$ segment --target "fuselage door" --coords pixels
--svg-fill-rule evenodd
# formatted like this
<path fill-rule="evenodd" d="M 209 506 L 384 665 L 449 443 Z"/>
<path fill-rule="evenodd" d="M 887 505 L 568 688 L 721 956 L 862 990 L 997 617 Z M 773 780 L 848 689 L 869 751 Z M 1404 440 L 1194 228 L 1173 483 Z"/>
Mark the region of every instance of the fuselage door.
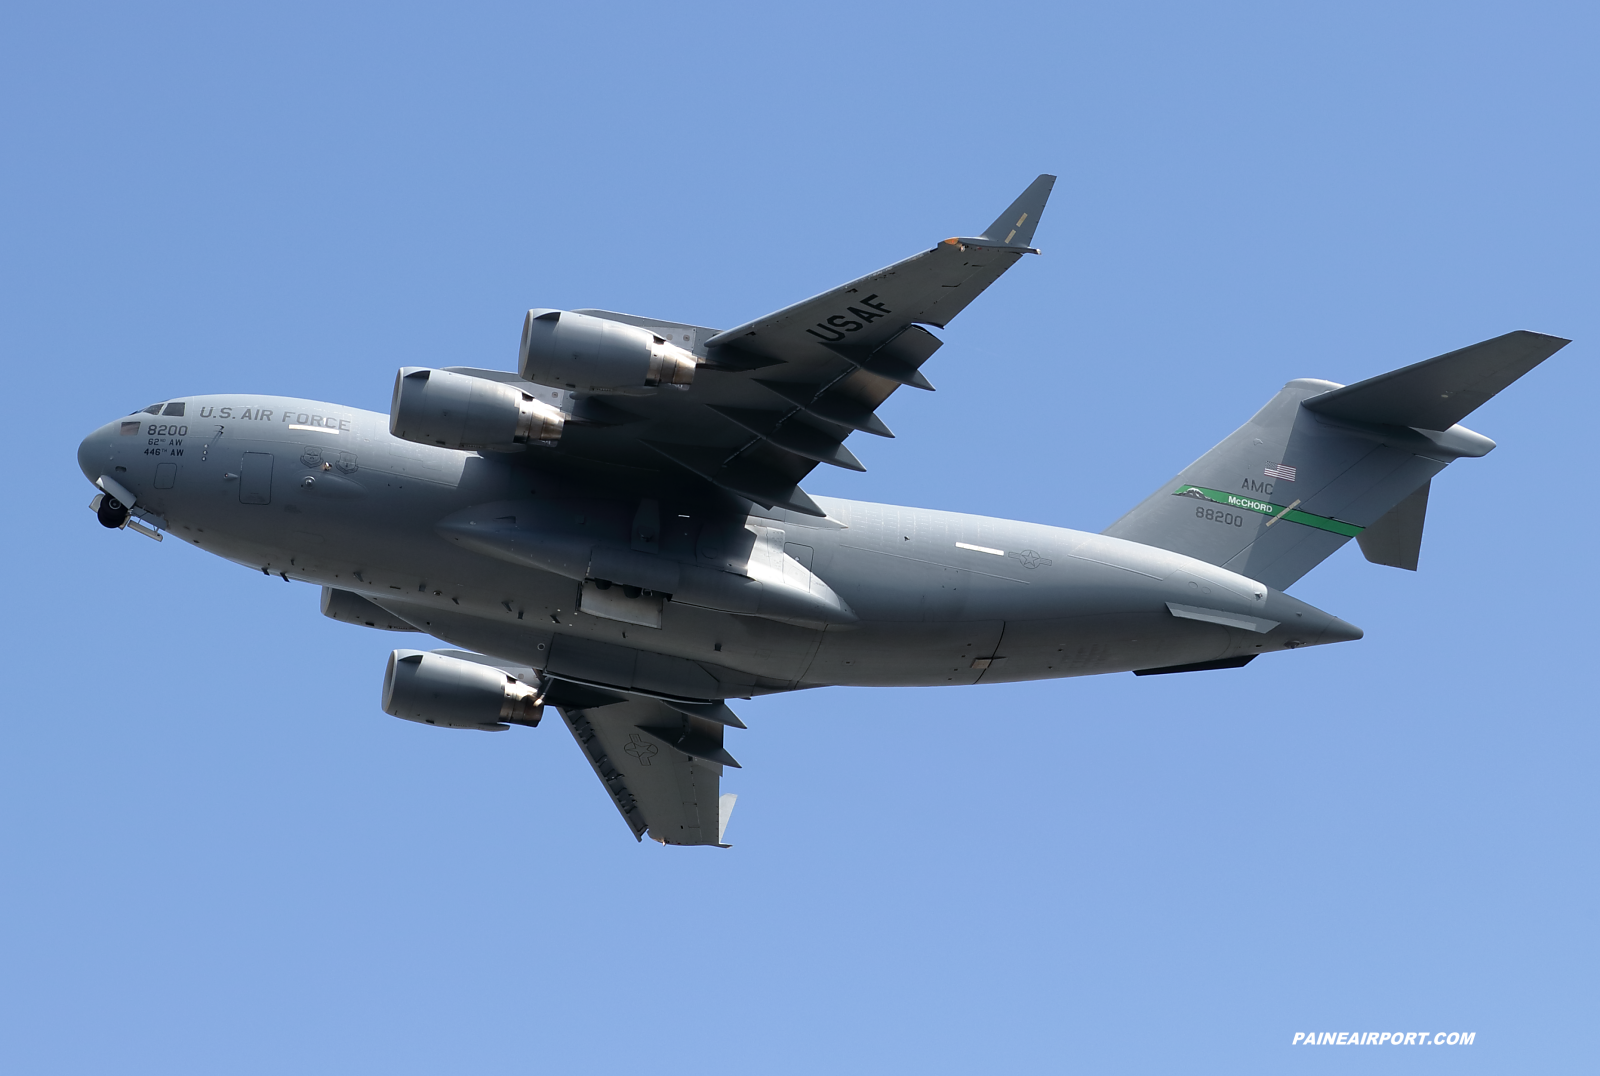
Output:
<path fill-rule="evenodd" d="M 244 504 L 269 504 L 271 500 L 271 489 L 274 456 L 270 453 L 252 452 L 244 452 L 240 474 L 239 495 L 240 502 Z"/>

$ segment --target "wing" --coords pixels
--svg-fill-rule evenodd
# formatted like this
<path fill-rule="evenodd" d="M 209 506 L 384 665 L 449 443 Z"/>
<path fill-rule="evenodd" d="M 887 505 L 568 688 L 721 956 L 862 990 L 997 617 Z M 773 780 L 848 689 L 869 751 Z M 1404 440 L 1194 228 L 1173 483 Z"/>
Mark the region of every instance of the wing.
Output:
<path fill-rule="evenodd" d="M 981 236 L 948 239 L 905 260 L 764 317 L 725 331 L 598 310 L 576 312 L 642 327 L 691 352 L 701 361 L 691 386 L 659 388 L 649 395 L 590 397 L 540 387 L 535 395 L 560 399 L 573 418 L 556 446 L 537 449 L 540 460 L 582 471 L 601 467 L 614 484 L 633 476 L 638 485 L 660 492 L 662 478 L 707 482 L 768 508 L 782 507 L 817 516 L 825 514 L 798 486 L 818 463 L 865 470 L 843 442 L 854 431 L 893 437 L 875 411 L 902 384 L 932 390 L 919 368 L 942 343 L 923 326 L 943 327 L 1026 252 L 1055 178 L 1040 176 Z M 514 381 L 496 372 L 451 368 L 461 372 Z"/>
<path fill-rule="evenodd" d="M 719 792 L 723 767 L 741 768 L 723 746 L 725 727 L 746 728 L 724 701 L 641 693 L 603 683 L 559 674 L 465 650 L 445 649 L 433 652 L 498 669 L 531 685 L 541 685 L 541 701 L 559 712 L 637 840 L 647 834 L 663 844 L 728 846 L 722 840 L 736 796 Z"/>
<path fill-rule="evenodd" d="M 722 746 L 724 724 L 683 710 L 658 699 L 617 693 L 561 682 L 552 686 L 550 697 L 637 840 L 647 834 L 663 844 L 727 846 L 722 839 L 736 797 L 719 793 L 723 766 L 739 766 Z M 720 706 L 721 719 L 737 721 L 725 706 Z M 703 707 L 704 712 L 716 712 L 719 704 Z"/>
<path fill-rule="evenodd" d="M 722 365 L 786 363 L 804 367 L 832 368 L 818 353 L 816 348 L 868 358 L 877 350 L 913 324 L 930 324 L 942 328 L 1024 253 L 1038 253 L 1029 244 L 1056 177 L 1041 175 L 980 237 L 947 239 L 930 250 L 754 321 L 718 334 L 706 342 L 714 362 Z M 900 383 L 915 383 L 908 379 L 890 378 Z"/>

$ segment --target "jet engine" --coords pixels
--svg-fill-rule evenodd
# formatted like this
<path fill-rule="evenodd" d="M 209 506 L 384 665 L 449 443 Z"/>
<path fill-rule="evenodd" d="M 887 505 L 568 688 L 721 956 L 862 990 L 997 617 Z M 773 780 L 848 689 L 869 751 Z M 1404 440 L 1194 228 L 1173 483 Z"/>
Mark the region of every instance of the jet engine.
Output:
<path fill-rule="evenodd" d="M 510 723 L 535 728 L 543 714 L 543 688 L 531 686 L 499 669 L 437 653 L 412 650 L 395 650 L 390 655 L 383 684 L 382 709 L 391 716 L 442 727 L 498 731 L 508 730 Z"/>
<path fill-rule="evenodd" d="M 509 385 L 473 376 L 425 368 L 401 368 L 397 374 L 391 407 L 390 430 L 393 435 L 413 442 L 456 449 L 508 448 L 520 444 L 557 441 L 562 434 L 565 417 L 561 411 Z"/>
<path fill-rule="evenodd" d="M 668 342 L 648 330 L 592 316 L 557 310 L 535 309 L 528 312 L 523 330 L 518 369 L 525 380 L 592 393 L 629 393 L 663 385 L 686 387 L 692 383 L 698 362 L 692 353 Z"/>

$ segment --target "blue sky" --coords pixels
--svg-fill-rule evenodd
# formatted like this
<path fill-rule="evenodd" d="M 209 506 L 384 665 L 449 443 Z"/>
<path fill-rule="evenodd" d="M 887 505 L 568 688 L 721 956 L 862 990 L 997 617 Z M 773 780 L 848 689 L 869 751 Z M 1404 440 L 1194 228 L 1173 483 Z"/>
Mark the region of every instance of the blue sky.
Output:
<path fill-rule="evenodd" d="M 1596 1062 L 1595 521 L 1587 469 L 1597 385 L 1597 15 L 1577 4 L 819 5 L 56 5 L 11 8 L 0 44 L 1 341 L 13 433 L 0 761 L 0 1068 L 26 1073 L 344 1073 L 1593 1072 Z M 900 438 L 853 445 L 869 472 L 817 471 L 808 490 L 1100 529 L 1240 423 L 1292 376 L 1351 381 L 1521 327 L 1576 341 L 1468 421 L 1501 445 L 1435 481 L 1420 574 L 1368 565 L 1351 545 L 1293 591 L 1366 629 L 1364 641 L 1270 657 L 1236 672 L 935 690 L 828 690 L 743 704 L 731 852 L 636 846 L 563 729 L 453 734 L 385 718 L 376 697 L 391 637 L 321 619 L 315 590 L 95 525 L 73 450 L 90 428 L 158 398 L 215 391 L 281 392 L 383 410 L 398 365 L 512 365 L 525 308 L 593 306 L 730 326 L 985 224 L 1040 171 L 1061 176 L 1029 258 L 951 325 L 928 371 L 939 393 L 897 393 L 883 411 Z M 1475 1030 L 1472 1048 L 1290 1048 L 1295 1030 Z"/>

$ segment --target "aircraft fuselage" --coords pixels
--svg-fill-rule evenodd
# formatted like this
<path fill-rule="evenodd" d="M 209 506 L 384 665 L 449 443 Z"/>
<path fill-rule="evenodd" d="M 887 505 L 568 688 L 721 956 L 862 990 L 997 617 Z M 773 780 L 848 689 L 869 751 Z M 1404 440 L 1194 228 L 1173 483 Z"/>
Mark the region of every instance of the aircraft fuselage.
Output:
<path fill-rule="evenodd" d="M 91 481 L 107 475 L 137 497 L 136 508 L 174 536 L 259 572 L 353 592 L 453 645 L 587 680 L 691 697 L 722 698 L 825 685 L 924 685 L 1029 680 L 1184 665 L 1360 637 L 1359 629 L 1254 580 L 1164 549 L 1085 532 L 965 514 L 825 498 L 826 520 L 788 512 L 636 500 L 598 494 L 541 466 L 539 448 L 499 455 L 437 448 L 393 437 L 384 414 L 302 399 L 224 394 L 183 398 L 182 415 L 139 413 L 106 425 L 82 441 L 78 462 Z M 546 535 L 563 548 L 600 549 L 716 579 L 748 576 L 753 559 L 840 603 L 834 622 L 791 611 L 758 616 L 669 600 L 657 603 L 660 628 L 580 610 L 586 565 L 550 570 L 561 552 L 541 553 Z M 512 535 L 535 552 L 519 552 L 489 532 Z"/>

